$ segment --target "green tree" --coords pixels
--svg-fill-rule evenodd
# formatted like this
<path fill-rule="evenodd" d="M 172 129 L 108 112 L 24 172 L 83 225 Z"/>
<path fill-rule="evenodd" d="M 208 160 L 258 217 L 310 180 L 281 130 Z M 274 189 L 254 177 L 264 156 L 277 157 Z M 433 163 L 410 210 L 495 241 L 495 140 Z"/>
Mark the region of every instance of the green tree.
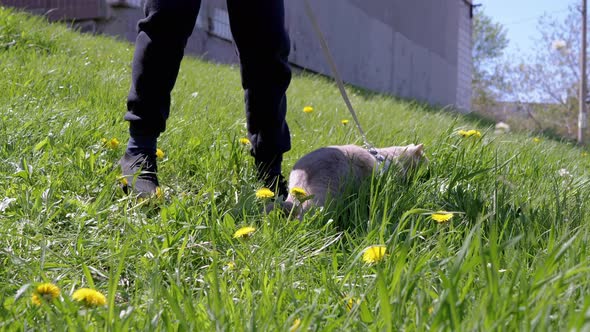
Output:
<path fill-rule="evenodd" d="M 578 88 L 581 76 L 579 67 L 581 31 L 582 27 L 581 13 L 576 6 L 570 6 L 568 14 L 564 19 L 560 20 L 550 15 L 545 15 L 539 20 L 538 27 L 541 36 L 535 41 L 531 56 L 522 59 L 520 64 L 514 67 L 512 80 L 513 92 L 513 99 L 526 106 L 528 114 L 536 118 L 537 125 L 543 130 L 550 130 L 563 137 L 575 138 L 577 130 L 578 96 Z"/>
<path fill-rule="evenodd" d="M 507 66 L 502 60 L 505 50 L 509 42 L 505 28 L 499 23 L 494 21 L 481 10 L 477 10 L 474 14 L 472 36 L 473 43 L 472 50 L 473 67 L 472 88 L 472 105 L 475 110 L 479 112 L 486 112 L 488 108 L 492 107 L 499 98 L 508 89 Z"/>

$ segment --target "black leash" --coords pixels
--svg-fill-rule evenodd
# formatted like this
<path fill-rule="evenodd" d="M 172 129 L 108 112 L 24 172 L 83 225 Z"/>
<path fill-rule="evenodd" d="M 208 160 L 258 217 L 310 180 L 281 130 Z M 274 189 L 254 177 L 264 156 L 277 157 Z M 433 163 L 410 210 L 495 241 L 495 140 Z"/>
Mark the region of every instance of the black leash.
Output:
<path fill-rule="evenodd" d="M 361 135 L 367 150 L 380 162 L 384 161 L 385 159 L 368 140 L 362 128 L 347 94 L 345 88 L 327 44 L 318 24 L 308 0 L 304 0 L 304 2 L 307 14 L 318 37 L 323 51 L 327 61 L 332 71 L 335 80 L 346 105 L 354 120 L 359 132 Z"/>

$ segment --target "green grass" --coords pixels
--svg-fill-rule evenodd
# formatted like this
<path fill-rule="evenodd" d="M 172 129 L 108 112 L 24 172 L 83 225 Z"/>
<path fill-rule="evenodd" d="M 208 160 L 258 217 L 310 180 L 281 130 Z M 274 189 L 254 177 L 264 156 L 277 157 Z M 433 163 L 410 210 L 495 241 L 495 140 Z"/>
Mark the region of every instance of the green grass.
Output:
<path fill-rule="evenodd" d="M 172 115 L 158 145 L 167 153 L 159 165 L 164 196 L 157 201 L 140 201 L 124 196 L 117 185 L 119 171 L 116 165 L 127 139 L 127 125 L 123 120 L 133 46 L 109 38 L 84 35 L 0 8 L 0 330 L 235 330 L 288 331 L 297 318 L 302 322 L 298 330 L 580 330 L 590 328 L 589 197 L 589 157 L 578 147 L 542 138 L 539 143 L 526 133 L 497 136 L 488 128 L 461 116 L 412 102 L 350 89 L 351 97 L 371 141 L 380 146 L 423 142 L 430 160 L 428 173 L 405 184 L 394 177 L 376 179 L 353 198 L 297 221 L 289 221 L 277 214 L 264 215 L 254 193 L 258 188 L 248 150 L 238 140 L 245 135 L 242 94 L 238 69 L 186 58 L 173 94 Z M 362 143 L 352 124 L 341 126 L 340 120 L 350 118 L 332 81 L 302 73 L 294 78 L 288 93 L 293 149 L 286 156 L 285 171 L 301 156 L 315 148 L 333 144 Z M 74 289 L 91 286 L 107 296 L 108 306 L 84 308 L 70 298 Z M 39 282 L 53 282 L 61 288 L 61 296 L 38 307 L 31 303 L 32 291 Z M 361 260 L 364 247 L 377 244 L 386 244 L 388 256 L 378 264 L 368 265 Z M 451 222 L 436 224 L 425 212 L 438 210 L 457 211 Z M 241 226 L 255 226 L 257 230 L 249 240 L 234 240 L 231 235 Z M 484 137 L 460 138 L 457 130 L 478 128 Z M 118 138 L 122 144 L 113 150 L 101 144 L 101 138 Z M 316 111 L 307 115 L 300 110 L 310 104 Z"/>

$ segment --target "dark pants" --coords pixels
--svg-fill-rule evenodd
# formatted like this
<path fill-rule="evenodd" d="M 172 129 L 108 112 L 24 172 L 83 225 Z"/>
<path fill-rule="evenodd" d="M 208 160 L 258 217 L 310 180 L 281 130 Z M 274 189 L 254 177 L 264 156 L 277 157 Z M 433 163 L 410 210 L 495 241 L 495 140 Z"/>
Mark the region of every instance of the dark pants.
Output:
<path fill-rule="evenodd" d="M 252 153 L 257 161 L 269 161 L 277 158 L 290 149 L 290 133 L 285 119 L 286 111 L 286 91 L 291 79 L 291 72 L 287 59 L 290 48 L 290 41 L 284 25 L 284 0 L 227 0 L 230 26 L 239 57 L 241 69 L 242 85 L 245 92 L 245 106 L 249 138 L 252 144 Z M 170 95 L 176 80 L 187 41 L 193 30 L 200 7 L 201 0 L 148 0 L 145 6 L 146 18 L 139 21 L 138 26 L 139 31 L 136 42 L 132 68 L 132 83 L 128 98 L 126 120 L 130 121 L 130 133 L 131 137 L 148 136 L 157 137 L 163 131 L 170 111 Z"/>

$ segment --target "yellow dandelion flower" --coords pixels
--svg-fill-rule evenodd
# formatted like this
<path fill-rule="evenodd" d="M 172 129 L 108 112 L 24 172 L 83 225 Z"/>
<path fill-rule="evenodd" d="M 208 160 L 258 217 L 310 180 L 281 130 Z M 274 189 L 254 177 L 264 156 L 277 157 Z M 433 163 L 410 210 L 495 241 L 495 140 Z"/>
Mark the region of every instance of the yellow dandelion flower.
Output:
<path fill-rule="evenodd" d="M 359 305 L 361 302 L 361 300 L 357 298 L 351 297 L 346 300 L 345 298 L 346 306 L 347 311 L 351 311 L 354 307 L 355 305 Z"/>
<path fill-rule="evenodd" d="M 541 139 L 538 137 L 534 137 L 533 140 L 533 142 L 537 143 L 541 142 Z"/>
<path fill-rule="evenodd" d="M 111 138 L 110 140 L 106 142 L 107 147 L 111 149 L 117 149 L 120 143 L 118 139 L 116 138 Z"/>
<path fill-rule="evenodd" d="M 247 226 L 239 229 L 233 234 L 233 238 L 247 238 L 251 236 L 255 231 L 256 229 L 253 227 Z"/>
<path fill-rule="evenodd" d="M 156 157 L 159 159 L 163 159 L 165 155 L 164 151 L 158 148 L 156 150 Z"/>
<path fill-rule="evenodd" d="M 128 182 L 127 178 L 124 177 L 119 180 L 120 184 L 124 186 L 128 186 Z"/>
<path fill-rule="evenodd" d="M 290 327 L 289 332 L 293 332 L 297 330 L 300 326 L 301 324 L 301 320 L 298 318 L 297 318 L 293 321 L 293 325 Z"/>
<path fill-rule="evenodd" d="M 156 187 L 156 189 L 155 194 L 156 198 L 161 199 L 163 196 L 163 191 L 160 186 Z"/>
<path fill-rule="evenodd" d="M 362 258 L 365 263 L 376 263 L 380 261 L 384 258 L 386 251 L 386 246 L 382 245 L 374 245 L 367 247 L 364 251 L 363 256 Z"/>
<path fill-rule="evenodd" d="M 233 262 L 228 262 L 226 266 L 228 270 L 233 270 L 235 268 L 236 264 Z"/>
<path fill-rule="evenodd" d="M 453 217 L 453 213 L 451 212 L 442 211 L 438 211 L 432 214 L 431 213 L 431 218 L 439 223 L 443 223 L 448 221 Z"/>
<path fill-rule="evenodd" d="M 470 130 L 459 130 L 458 133 L 461 136 L 466 138 L 468 137 L 472 137 L 472 136 L 480 138 L 482 135 L 480 134 L 482 133 L 476 130 L 472 129 Z"/>
<path fill-rule="evenodd" d="M 349 121 L 348 119 L 345 119 L 341 120 L 341 122 L 342 125 L 346 125 L 350 122 Z"/>
<path fill-rule="evenodd" d="M 241 138 L 240 137 L 239 142 L 244 145 L 248 145 L 251 144 L 249 140 L 250 139 L 243 137 L 245 138 Z"/>
<path fill-rule="evenodd" d="M 42 283 L 37 286 L 33 292 L 32 298 L 31 300 L 33 304 L 38 305 L 42 305 L 42 299 L 48 302 L 58 297 L 60 293 L 60 289 L 55 285 L 51 283 Z"/>
<path fill-rule="evenodd" d="M 269 189 L 269 188 L 264 187 L 258 190 L 257 190 L 255 194 L 257 198 L 261 199 L 265 199 L 274 197 L 274 192 Z"/>
<path fill-rule="evenodd" d="M 306 106 L 303 108 L 303 112 L 306 113 L 310 113 L 314 111 L 313 107 L 311 106 Z"/>
<path fill-rule="evenodd" d="M 81 288 L 73 292 L 72 299 L 76 301 L 84 304 L 88 306 L 101 306 L 106 305 L 107 301 L 105 296 L 100 292 L 96 290 L 88 288 Z"/>
<path fill-rule="evenodd" d="M 299 199 L 304 197 L 308 195 L 307 194 L 306 191 L 302 188 L 298 187 L 294 187 L 290 190 L 290 194 L 294 196 Z"/>

